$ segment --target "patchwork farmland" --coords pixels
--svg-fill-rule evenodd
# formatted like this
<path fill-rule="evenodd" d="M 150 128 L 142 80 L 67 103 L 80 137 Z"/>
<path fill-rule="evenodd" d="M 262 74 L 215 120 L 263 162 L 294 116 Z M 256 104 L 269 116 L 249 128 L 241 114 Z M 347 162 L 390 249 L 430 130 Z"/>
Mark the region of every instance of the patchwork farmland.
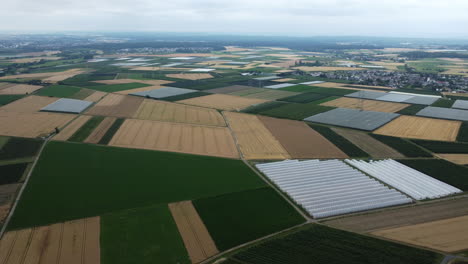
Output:
<path fill-rule="evenodd" d="M 330 49 L 312 44 L 302 51 L 300 40 L 285 48 L 280 44 L 225 47 L 215 39 L 207 41 L 147 41 L 141 49 L 136 35 L 120 43 L 117 35 L 116 42 L 98 41 L 92 44 L 48 52 L 12 52 L 0 57 L 0 195 L 0 263 L 59 263 L 126 264 L 130 263 L 227 264 L 292 263 L 447 264 L 466 257 L 468 246 L 466 230 L 468 211 L 468 142 L 463 80 L 453 75 L 437 75 L 455 67 L 462 70 L 467 60 L 455 58 L 441 59 L 428 47 L 411 49 L 381 49 L 378 44 L 360 50 L 358 42 Z M 449 57 L 466 55 L 464 51 L 446 51 L 443 55 Z M 408 57 L 405 62 L 393 62 Z"/>

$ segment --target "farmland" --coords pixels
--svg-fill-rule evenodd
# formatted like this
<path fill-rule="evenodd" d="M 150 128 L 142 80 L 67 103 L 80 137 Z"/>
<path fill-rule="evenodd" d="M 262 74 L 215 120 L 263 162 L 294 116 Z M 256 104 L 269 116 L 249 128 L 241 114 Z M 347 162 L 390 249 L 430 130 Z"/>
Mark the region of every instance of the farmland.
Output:
<path fill-rule="evenodd" d="M 10 184 L 18 182 L 22 177 L 28 166 L 28 163 L 15 163 L 17 164 L 1 165 L 0 166 L 0 175 L 2 175 L 0 178 L 0 185 L 6 184 Z"/>
<path fill-rule="evenodd" d="M 32 263 L 39 260 L 45 263 L 52 263 L 58 261 L 58 263 L 100 263 L 100 220 L 98 216 L 92 218 L 82 219 L 45 226 L 12 231 L 6 233 L 0 242 L 0 252 L 5 253 L 0 256 L 2 263 L 9 264 L 20 263 L 21 260 L 25 263 Z"/>
<path fill-rule="evenodd" d="M 0 106 L 2 106 L 10 103 L 22 98 L 24 96 L 22 95 L 0 95 Z"/>
<path fill-rule="evenodd" d="M 449 153 L 468 154 L 468 143 L 459 143 L 451 142 L 435 141 L 417 140 L 413 140 L 411 141 L 427 149 L 436 153 Z"/>
<path fill-rule="evenodd" d="M 234 260 L 239 260 L 243 263 L 253 264 L 288 263 L 306 263 L 333 264 L 343 263 L 343 259 L 346 259 L 346 263 L 378 263 L 382 264 L 391 263 L 423 264 L 432 263 L 439 263 L 441 258 L 439 254 L 394 243 L 326 227 L 321 225 L 313 224 L 289 235 L 280 237 L 252 247 L 238 253 L 233 256 Z"/>
<path fill-rule="evenodd" d="M 127 119 L 116 133 L 109 143 L 112 146 L 158 150 L 213 156 L 233 158 L 238 158 L 239 155 L 232 136 L 227 128 L 202 126 L 178 123 L 174 123 L 131 119 Z"/>
<path fill-rule="evenodd" d="M 83 116 L 80 116 L 74 120 L 67 126 L 64 129 L 54 136 L 53 140 L 60 140 L 65 141 L 75 134 L 75 132 L 81 128 L 91 117 L 92 116 L 81 115 Z"/>
<path fill-rule="evenodd" d="M 116 118 L 112 117 L 107 117 L 103 119 L 89 135 L 84 141 L 86 143 L 92 143 L 97 144 L 104 136 L 112 125 L 116 120 Z"/>
<path fill-rule="evenodd" d="M 261 116 L 258 117 L 258 118 L 287 151 L 292 158 L 345 158 L 349 157 L 320 134 L 312 129 L 304 123 L 299 121 L 284 120 Z"/>
<path fill-rule="evenodd" d="M 376 134 L 398 137 L 432 140 L 451 141 L 455 141 L 457 137 L 461 122 L 418 117 L 408 116 L 400 116 L 400 117 L 375 131 Z"/>
<path fill-rule="evenodd" d="M 313 125 L 309 124 L 310 127 L 319 133 L 326 138 L 331 142 L 334 144 L 350 157 L 369 157 L 369 154 L 359 148 L 345 138 L 341 136 L 328 127 L 316 125 Z"/>
<path fill-rule="evenodd" d="M 0 87 L 0 95 L 12 95 L 29 94 L 34 92 L 42 88 L 42 86 L 35 85 L 21 84 L 15 84 L 15 85 L 7 87 L 3 87 L 5 88 Z"/>
<path fill-rule="evenodd" d="M 200 199 L 194 201 L 194 205 L 213 238 L 217 246 L 221 250 L 225 250 L 243 243 L 304 222 L 304 219 L 285 201 L 271 188 L 263 188 L 259 189 Z M 227 226 L 231 228 L 224 228 Z"/>
<path fill-rule="evenodd" d="M 136 112 L 144 99 L 136 97 L 114 94 L 109 94 L 95 105 L 88 110 L 86 114 L 93 115 L 109 116 L 118 117 L 131 118 Z"/>
<path fill-rule="evenodd" d="M 211 95 L 205 96 L 183 100 L 179 101 L 179 103 L 198 106 L 203 107 L 219 109 L 224 110 L 240 110 L 252 105 L 259 104 L 265 102 L 265 100 L 248 98 L 228 95 L 220 94 L 213 94 Z"/>
<path fill-rule="evenodd" d="M 114 212 L 101 216 L 101 263 L 116 264 L 125 264 L 134 262 L 147 264 L 156 262 L 165 263 L 174 263 L 187 264 L 191 263 L 179 233 L 167 205 L 163 204 Z"/>
<path fill-rule="evenodd" d="M 58 99 L 54 98 L 38 96 L 28 96 L 18 100 L 14 101 L 14 102 L 4 106 L 0 108 L 0 112 L 1 110 L 20 113 L 32 112 L 36 112 L 43 108 L 44 107 L 56 101 Z"/>
<path fill-rule="evenodd" d="M 273 117 L 284 118 L 288 119 L 301 120 L 305 118 L 313 115 L 331 110 L 334 108 L 318 105 L 313 102 L 310 103 L 302 104 L 296 103 L 292 103 L 280 105 L 277 107 L 262 111 L 258 114 L 260 114 Z"/>
<path fill-rule="evenodd" d="M 263 181 L 259 178 L 240 161 L 236 160 L 151 151 L 106 147 L 95 145 L 68 143 L 55 141 L 48 143 L 32 175 L 29 183 L 19 203 L 9 228 L 14 229 L 48 224 L 93 216 L 130 208 L 147 206 L 151 204 L 171 202 L 220 195 L 224 193 L 240 191 L 264 186 Z M 132 166 L 127 165 L 128 161 L 132 161 Z M 135 168 L 140 172 L 134 175 Z M 86 196 L 81 195 L 86 192 Z"/>
<path fill-rule="evenodd" d="M 344 97 L 331 101 L 323 103 L 321 105 L 333 107 L 338 107 L 355 109 L 359 109 L 368 111 L 372 111 L 385 112 L 394 113 L 399 111 L 409 106 L 408 104 L 395 103 L 389 102 L 385 102 L 370 100 L 366 100 L 362 99 L 362 100 L 354 98 L 347 98 Z"/>
<path fill-rule="evenodd" d="M 103 120 L 104 118 L 105 117 L 95 116 L 85 122 L 68 140 L 68 141 L 77 142 L 83 142 L 92 132 Z"/>
<path fill-rule="evenodd" d="M 224 120 L 220 113 L 213 109 L 191 106 L 145 99 L 144 100 L 134 115 L 134 118 L 147 120 L 160 121 L 183 123 L 197 124 L 201 125 L 224 126 L 226 125 Z"/>
<path fill-rule="evenodd" d="M 223 112 L 228 122 L 229 126 L 232 130 L 237 141 L 237 143 L 244 158 L 249 159 L 282 159 L 289 158 L 290 156 L 280 143 L 263 124 L 258 117 L 251 115 L 228 112 Z"/>
<path fill-rule="evenodd" d="M 45 96 L 55 97 L 64 98 L 72 98 L 79 99 L 74 97 L 74 95 L 78 93 L 81 89 L 78 87 L 69 86 L 63 85 L 55 85 L 53 86 L 49 86 L 40 90 L 36 95 Z"/>
<path fill-rule="evenodd" d="M 432 157 L 432 155 L 428 152 L 407 140 L 395 137 L 392 137 L 374 134 L 369 135 L 373 137 L 394 149 L 403 154 L 407 157 Z"/>
<path fill-rule="evenodd" d="M 447 252 L 455 252 L 468 249 L 468 234 L 466 228 L 468 224 L 468 216 L 461 216 L 459 217 L 413 225 L 378 231 L 371 233 L 374 235 L 383 237 L 398 241 L 402 241 L 406 243 L 417 245 Z"/>
<path fill-rule="evenodd" d="M 4 145 L 0 147 L 0 159 L 3 160 L 12 159 L 16 159 L 35 156 L 43 143 L 43 140 L 24 138 L 9 138 L 4 144 Z"/>

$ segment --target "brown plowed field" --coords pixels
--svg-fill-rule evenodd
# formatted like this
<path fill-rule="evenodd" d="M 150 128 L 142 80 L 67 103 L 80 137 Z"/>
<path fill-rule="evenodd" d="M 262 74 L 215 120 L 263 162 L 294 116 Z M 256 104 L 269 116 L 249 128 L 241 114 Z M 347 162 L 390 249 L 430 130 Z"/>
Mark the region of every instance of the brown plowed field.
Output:
<path fill-rule="evenodd" d="M 147 149 L 176 152 L 222 157 L 233 158 L 240 158 L 232 136 L 228 128 L 220 127 L 213 127 L 176 123 L 131 119 L 127 119 L 116 133 L 108 145 L 123 147 Z"/>
<path fill-rule="evenodd" d="M 44 107 L 58 100 L 58 98 L 45 97 L 41 96 L 37 96 L 31 95 L 33 96 L 28 96 L 21 99 L 15 101 L 2 107 L 0 107 L 0 110 L 2 110 L 14 112 L 22 112 L 26 113 L 37 112 Z"/>
<path fill-rule="evenodd" d="M 183 73 L 179 74 L 166 74 L 166 77 L 173 78 L 191 80 L 197 80 L 213 78 L 214 77 L 210 74 L 206 73 Z"/>
<path fill-rule="evenodd" d="M 367 111 L 372 111 L 383 112 L 394 113 L 399 111 L 409 106 L 409 104 L 396 103 L 390 102 L 385 102 L 370 100 L 342 97 L 334 100 L 323 103 L 320 105 L 335 107 L 355 109 L 361 109 Z"/>
<path fill-rule="evenodd" d="M 468 154 L 436 154 L 436 155 L 453 163 L 459 164 L 462 165 L 467 165 L 468 163 Z"/>
<path fill-rule="evenodd" d="M 24 113 L 16 112 L 0 111 L 0 135 L 34 138 L 44 134 L 50 134 L 56 127 L 61 128 L 73 119 L 77 115 L 40 112 L 38 113 Z"/>
<path fill-rule="evenodd" d="M 268 117 L 262 116 L 258 116 L 259 119 L 271 133 L 281 144 L 287 151 L 292 158 L 306 159 L 307 158 L 348 158 L 348 156 L 320 134 L 302 122 Z"/>
<path fill-rule="evenodd" d="M 420 117 L 410 116 L 400 116 L 389 123 L 378 129 L 373 133 L 384 135 L 397 137 L 421 139 L 444 141 L 455 141 L 457 137 L 461 124 L 461 122 Z"/>
<path fill-rule="evenodd" d="M 133 118 L 140 119 L 158 121 L 162 121 L 182 123 L 186 123 L 217 126 L 227 126 L 221 114 L 217 111 L 213 109 L 199 107 L 154 100 L 145 99 L 136 112 Z"/>
<path fill-rule="evenodd" d="M 41 264 L 55 263 L 60 264 L 100 264 L 100 246 L 99 242 L 100 228 L 99 217 L 94 217 L 62 223 L 52 225 L 7 232 L 0 242 L 0 263 L 5 264 L 30 264 L 34 263 Z"/>
<path fill-rule="evenodd" d="M 267 159 L 287 159 L 291 158 L 288 153 L 281 144 L 263 124 L 257 116 L 245 114 L 229 112 L 223 112 L 223 113 L 227 119 L 228 123 L 236 138 L 240 149 L 245 159 L 256 159 L 260 160 Z"/>
<path fill-rule="evenodd" d="M 93 115 L 110 116 L 118 117 L 131 118 L 135 113 L 143 101 L 144 98 L 114 94 L 109 94 L 95 105 L 89 110 L 88 110 L 87 114 Z"/>
<path fill-rule="evenodd" d="M 212 89 L 208 90 L 204 90 L 207 92 L 212 93 L 227 94 L 244 90 L 252 89 L 254 87 L 239 85 L 232 85 L 234 86 L 229 86 L 225 87 Z"/>
<path fill-rule="evenodd" d="M 87 97 L 82 100 L 94 102 L 96 102 L 98 101 L 102 98 L 107 95 L 107 93 L 99 91 L 97 91 L 93 93 Z"/>
<path fill-rule="evenodd" d="M 87 116 L 83 115 L 84 116 L 80 116 L 67 126 L 61 131 L 53 137 L 53 140 L 58 140 L 65 141 L 69 139 L 75 132 L 91 118 L 91 116 Z"/>
<path fill-rule="evenodd" d="M 103 80 L 95 81 L 93 82 L 104 84 L 117 84 L 136 83 L 141 83 L 148 84 L 154 86 L 161 86 L 166 84 L 173 83 L 173 81 L 161 80 L 147 80 L 127 79 L 115 79 L 113 80 Z"/>
<path fill-rule="evenodd" d="M 184 202 L 172 203 L 168 205 L 180 233 L 192 263 L 198 263 L 218 253 L 219 252 L 206 227 L 194 207 L 191 201 L 182 201 Z"/>
<path fill-rule="evenodd" d="M 181 103 L 198 106 L 218 109 L 225 110 L 240 110 L 252 105 L 266 102 L 266 100 L 248 98 L 228 95 L 222 94 L 213 94 L 211 95 L 198 97 L 179 101 Z"/>
<path fill-rule="evenodd" d="M 20 84 L 1 89 L 1 86 L 0 89 L 0 94 L 28 94 L 33 92 L 41 88 L 42 88 L 42 86 L 32 85 L 23 84 Z"/>
<path fill-rule="evenodd" d="M 369 154 L 374 158 L 404 158 L 405 156 L 392 148 L 386 145 L 370 136 L 366 133 L 353 130 L 338 128 L 332 128 L 332 130 L 345 138 Z"/>
<path fill-rule="evenodd" d="M 389 209 L 381 211 L 359 215 L 340 218 L 324 222 L 326 224 L 338 228 L 350 230 L 356 232 L 365 233 L 379 230 L 404 226 L 446 219 L 461 216 L 468 215 L 468 199 L 467 197 L 454 200 L 447 200 L 416 205 L 394 209 Z"/>
<path fill-rule="evenodd" d="M 117 119 L 114 117 L 106 117 L 93 131 L 84 141 L 86 143 L 90 143 L 97 144 L 102 138 L 115 121 Z"/>
<path fill-rule="evenodd" d="M 453 218 L 414 225 L 391 229 L 382 230 L 374 232 L 371 234 L 394 240 L 447 252 L 456 252 L 468 249 L 468 216 L 462 216 Z"/>

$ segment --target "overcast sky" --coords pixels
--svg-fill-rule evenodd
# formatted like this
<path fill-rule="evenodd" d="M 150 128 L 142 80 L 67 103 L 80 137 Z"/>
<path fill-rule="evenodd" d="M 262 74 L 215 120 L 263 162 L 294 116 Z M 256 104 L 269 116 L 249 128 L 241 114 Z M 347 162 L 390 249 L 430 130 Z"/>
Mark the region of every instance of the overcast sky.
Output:
<path fill-rule="evenodd" d="M 410 37 L 457 37 L 468 38 L 468 0 L 2 0 L 0 11 L 0 31 L 138 31 L 173 32 L 254 33 L 274 35 L 304 35 L 308 36 L 321 35 L 397 36 Z"/>

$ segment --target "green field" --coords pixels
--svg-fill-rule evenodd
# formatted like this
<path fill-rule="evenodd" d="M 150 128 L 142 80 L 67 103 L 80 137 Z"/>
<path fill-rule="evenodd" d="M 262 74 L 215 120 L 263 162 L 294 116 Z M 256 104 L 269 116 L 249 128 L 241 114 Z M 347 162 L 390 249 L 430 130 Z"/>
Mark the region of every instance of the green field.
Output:
<path fill-rule="evenodd" d="M 370 155 L 356 146 L 352 143 L 340 135 L 336 133 L 328 127 L 318 125 L 308 124 L 310 127 L 319 133 L 330 141 L 339 148 L 346 154 L 351 157 L 370 157 Z"/>
<path fill-rule="evenodd" d="M 29 164 L 27 163 L 18 163 L 16 164 L 12 164 L 0 166 L 0 185 L 6 184 L 10 184 L 18 182 L 22 177 L 26 169 Z"/>
<path fill-rule="evenodd" d="M 288 97 L 281 99 L 281 101 L 283 101 L 295 103 L 308 103 L 314 101 L 320 100 L 328 97 L 328 95 L 319 94 L 315 93 L 305 93 Z"/>
<path fill-rule="evenodd" d="M 454 100 L 450 100 L 441 98 L 441 99 L 438 100 L 431 105 L 431 106 L 438 107 L 451 108 L 455 101 Z"/>
<path fill-rule="evenodd" d="M 271 102 L 266 102 L 261 104 L 255 105 L 253 105 L 247 108 L 242 110 L 241 112 L 247 113 L 256 114 L 269 110 L 288 104 L 290 104 L 289 103 L 277 101 L 269 101 Z"/>
<path fill-rule="evenodd" d="M 468 154 L 468 143 L 445 142 L 443 141 L 435 141 L 417 140 L 413 139 L 411 141 L 435 153 L 449 153 L 464 154 Z"/>
<path fill-rule="evenodd" d="M 468 191 L 468 168 L 451 163 L 445 160 L 435 159 L 415 159 L 413 160 L 398 160 L 399 162 L 404 164 L 426 174 L 446 183 L 456 187 L 464 191 Z"/>
<path fill-rule="evenodd" d="M 133 209 L 115 212 L 101 216 L 101 264 L 118 264 L 137 263 L 141 264 L 160 263 L 191 263 L 179 233 L 177 227 L 167 206 L 166 204 Z"/>
<path fill-rule="evenodd" d="M 104 119 L 104 117 L 100 116 L 94 116 L 91 118 L 73 134 L 68 140 L 68 141 L 75 142 L 83 142 L 94 130 Z"/>
<path fill-rule="evenodd" d="M 163 98 L 162 100 L 167 101 L 173 102 L 177 101 L 182 100 L 199 97 L 203 96 L 210 95 L 210 93 L 202 92 L 193 92 L 189 93 L 173 96 Z"/>
<path fill-rule="evenodd" d="M 116 119 L 109 129 L 108 129 L 104 135 L 100 140 L 98 143 L 98 144 L 107 145 L 110 141 L 114 135 L 123 123 L 126 120 L 123 118 L 118 118 L 120 119 Z"/>
<path fill-rule="evenodd" d="M 89 89 L 106 92 L 110 92 L 109 93 L 127 90 L 145 87 L 151 86 L 151 85 L 140 83 L 135 82 L 135 83 L 116 84 L 108 85 L 104 85 L 92 86 L 86 87 Z"/>
<path fill-rule="evenodd" d="M 47 96 L 63 98 L 74 98 L 73 96 L 79 92 L 80 92 L 81 88 L 72 86 L 64 85 L 53 85 L 51 86 L 45 87 L 39 90 L 36 94 L 37 95 L 43 96 Z"/>
<path fill-rule="evenodd" d="M 457 141 L 464 142 L 468 142 L 468 122 L 463 122 L 460 128 L 459 133 L 457 137 Z"/>
<path fill-rule="evenodd" d="M 315 224 L 311 224 L 306 228 L 292 234 L 268 241 L 262 244 L 257 245 L 240 252 L 234 255 L 233 259 L 239 261 L 244 264 L 304 264 L 308 263 L 321 264 L 397 264 L 439 264 L 444 255 L 399 244 L 353 233 L 330 228 L 325 226 Z"/>
<path fill-rule="evenodd" d="M 425 105 L 411 105 L 397 112 L 398 114 L 407 115 L 416 115 L 418 112 L 426 107 Z"/>
<path fill-rule="evenodd" d="M 301 215 L 278 194 L 271 187 L 228 194 L 215 197 L 200 199 L 193 201 L 194 205 L 203 221 L 207 227 L 219 250 L 225 250 L 241 244 L 304 222 L 305 220 Z"/>
<path fill-rule="evenodd" d="M 259 114 L 274 117 L 292 119 L 299 120 L 303 120 L 303 119 L 316 114 L 328 111 L 334 109 L 333 107 L 330 107 L 318 105 L 313 102 L 305 104 L 293 103 L 282 105 L 281 106 L 264 111 L 259 112 Z"/>
<path fill-rule="evenodd" d="M 37 164 L 8 228 L 13 229 L 41 225 L 104 214 L 113 211 L 164 203 L 208 197 L 262 187 L 266 184 L 241 161 L 237 160 L 164 152 L 119 148 L 97 145 L 61 142 L 49 142 L 45 148 Z"/>
<path fill-rule="evenodd" d="M 13 137 L 8 140 L 0 150 L 0 160 L 12 159 L 16 159 L 35 156 L 39 150 L 43 142 L 42 140 L 25 138 L 13 138 Z"/>
<path fill-rule="evenodd" d="M 10 137 L 4 136 L 0 136 L 0 149 L 8 142 L 9 138 Z"/>
<path fill-rule="evenodd" d="M 25 95 L 0 95 L 0 106 L 1 106 L 5 105 L 22 98 Z"/>
<path fill-rule="evenodd" d="M 432 157 L 433 155 L 407 140 L 395 137 L 373 134 L 369 134 L 373 137 L 387 145 L 396 150 L 407 157 Z"/>

